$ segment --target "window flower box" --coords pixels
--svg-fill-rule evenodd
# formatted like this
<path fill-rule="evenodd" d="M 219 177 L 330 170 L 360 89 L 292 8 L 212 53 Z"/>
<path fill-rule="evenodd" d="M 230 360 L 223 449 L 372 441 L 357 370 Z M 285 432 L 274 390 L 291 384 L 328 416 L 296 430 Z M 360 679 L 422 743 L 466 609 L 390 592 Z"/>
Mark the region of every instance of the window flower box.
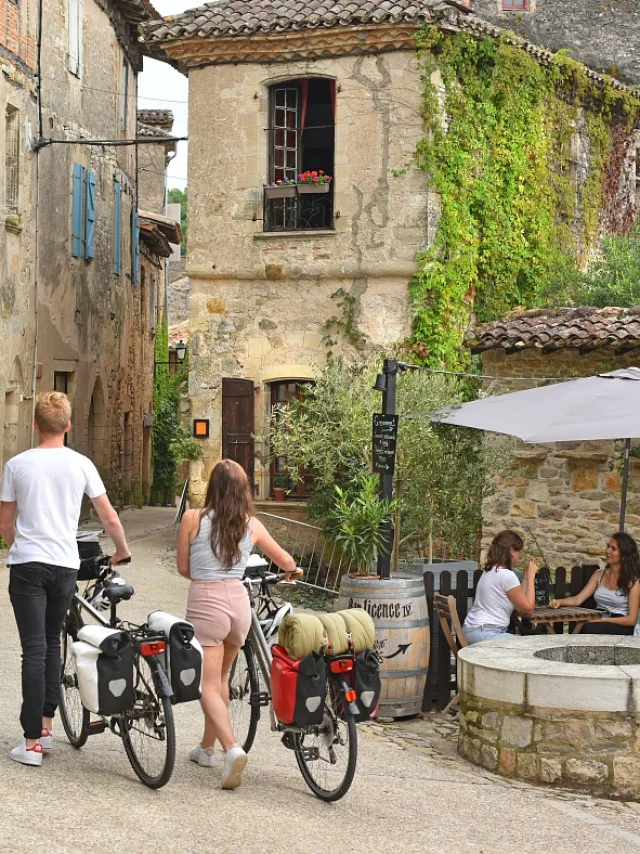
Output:
<path fill-rule="evenodd" d="M 296 194 L 296 183 L 292 181 L 288 182 L 276 182 L 269 185 L 265 185 L 264 189 L 266 197 L 271 199 L 288 198 L 294 197 Z"/>
<path fill-rule="evenodd" d="M 309 194 L 328 193 L 332 177 L 326 174 L 322 169 L 318 171 L 308 171 L 298 174 L 297 189 L 298 194 Z"/>

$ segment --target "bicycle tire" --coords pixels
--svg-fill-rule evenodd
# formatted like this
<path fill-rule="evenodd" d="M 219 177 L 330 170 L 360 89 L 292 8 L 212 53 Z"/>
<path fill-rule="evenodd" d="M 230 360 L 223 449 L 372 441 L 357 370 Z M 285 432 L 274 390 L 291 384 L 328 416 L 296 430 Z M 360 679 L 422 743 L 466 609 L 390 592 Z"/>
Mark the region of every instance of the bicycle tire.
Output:
<path fill-rule="evenodd" d="M 149 788 L 158 789 L 164 786 L 170 779 L 174 768 L 176 743 L 172 705 L 169 698 L 162 694 L 156 674 L 145 658 L 138 651 L 134 660 L 134 707 L 118 717 L 120 733 L 127 756 L 134 771 L 140 780 Z M 146 754 L 146 749 L 152 747 L 154 742 L 165 745 L 157 751 L 161 760 L 152 768 L 150 759 Z"/>
<path fill-rule="evenodd" d="M 77 633 L 84 623 L 73 605 L 68 613 L 62 630 L 61 645 L 61 678 L 59 704 L 60 719 L 67 739 L 74 748 L 79 749 L 86 743 L 89 735 L 90 712 L 83 706 L 79 689 L 75 661 L 72 650 L 72 643 L 77 640 Z"/>
<path fill-rule="evenodd" d="M 248 638 L 235 660 L 228 677 L 229 702 L 229 712 L 232 729 L 238 743 L 243 747 L 244 751 L 248 753 L 254 741 L 260 716 L 260 707 L 258 698 L 260 690 L 260 682 L 256 662 L 255 653 L 251 642 Z"/>
<path fill-rule="evenodd" d="M 348 792 L 354 777 L 357 759 L 357 734 L 355 718 L 351 713 L 344 711 L 334 684 L 330 680 L 325 705 L 325 715 L 322 724 L 308 728 L 304 733 L 293 733 L 293 740 L 296 759 L 303 778 L 316 797 L 327 802 L 332 802 L 340 799 Z M 319 779 L 328 766 L 334 767 L 338 762 L 331 759 L 331 750 L 335 754 L 335 748 L 339 743 L 342 748 L 346 744 L 347 754 L 344 772 L 332 773 L 331 787 L 327 776 L 322 783 Z M 320 752 L 323 745 L 327 752 L 328 758 L 321 757 Z M 329 732 L 331 740 L 329 745 L 326 737 Z M 345 743 L 340 743 L 340 738 L 347 738 Z M 318 743 L 311 744 L 312 739 L 316 739 Z"/>

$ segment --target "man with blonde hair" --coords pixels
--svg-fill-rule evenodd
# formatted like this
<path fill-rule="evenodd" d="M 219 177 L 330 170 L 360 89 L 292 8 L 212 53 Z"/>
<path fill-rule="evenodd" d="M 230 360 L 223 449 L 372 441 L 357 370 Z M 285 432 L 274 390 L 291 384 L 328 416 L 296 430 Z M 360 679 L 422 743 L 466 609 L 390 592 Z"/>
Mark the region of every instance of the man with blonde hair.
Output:
<path fill-rule="evenodd" d="M 130 555 L 122 525 L 106 494 L 105 488 L 96 468 L 89 459 L 65 446 L 64 439 L 70 428 L 71 407 L 67 396 L 58 392 L 47 392 L 38 397 L 35 410 L 35 426 L 39 434 L 39 445 L 12 458 L 4 466 L 0 496 L 0 533 L 11 547 L 8 560 L 10 571 L 9 591 L 22 646 L 22 688 L 23 698 L 21 718 L 25 741 L 11 751 L 11 758 L 26 765 L 42 765 L 42 751 L 53 748 L 52 720 L 59 701 L 61 663 L 60 638 L 62 627 L 75 590 L 79 560 L 76 537 L 83 495 L 87 494 L 116 549 L 111 562 L 115 564 L 129 560 Z"/>

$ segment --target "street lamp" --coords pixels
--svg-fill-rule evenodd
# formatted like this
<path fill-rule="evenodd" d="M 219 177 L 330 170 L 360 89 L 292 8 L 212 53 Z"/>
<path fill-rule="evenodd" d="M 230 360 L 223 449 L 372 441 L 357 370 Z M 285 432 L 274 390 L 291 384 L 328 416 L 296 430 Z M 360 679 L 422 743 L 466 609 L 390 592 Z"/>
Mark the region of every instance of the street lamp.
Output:
<path fill-rule="evenodd" d="M 175 348 L 178 361 L 183 362 L 186 355 L 187 345 L 181 338 Z"/>

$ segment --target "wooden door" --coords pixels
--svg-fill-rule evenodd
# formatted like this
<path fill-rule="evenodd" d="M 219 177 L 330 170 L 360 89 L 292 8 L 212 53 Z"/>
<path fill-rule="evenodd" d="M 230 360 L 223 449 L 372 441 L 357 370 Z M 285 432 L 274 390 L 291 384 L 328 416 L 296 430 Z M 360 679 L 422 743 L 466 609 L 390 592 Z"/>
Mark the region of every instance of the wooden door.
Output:
<path fill-rule="evenodd" d="M 244 379 L 228 378 L 222 378 L 222 450 L 223 458 L 234 460 L 242 466 L 247 474 L 252 491 L 254 486 L 254 444 L 252 434 L 254 430 L 254 392 L 253 381 Z"/>

